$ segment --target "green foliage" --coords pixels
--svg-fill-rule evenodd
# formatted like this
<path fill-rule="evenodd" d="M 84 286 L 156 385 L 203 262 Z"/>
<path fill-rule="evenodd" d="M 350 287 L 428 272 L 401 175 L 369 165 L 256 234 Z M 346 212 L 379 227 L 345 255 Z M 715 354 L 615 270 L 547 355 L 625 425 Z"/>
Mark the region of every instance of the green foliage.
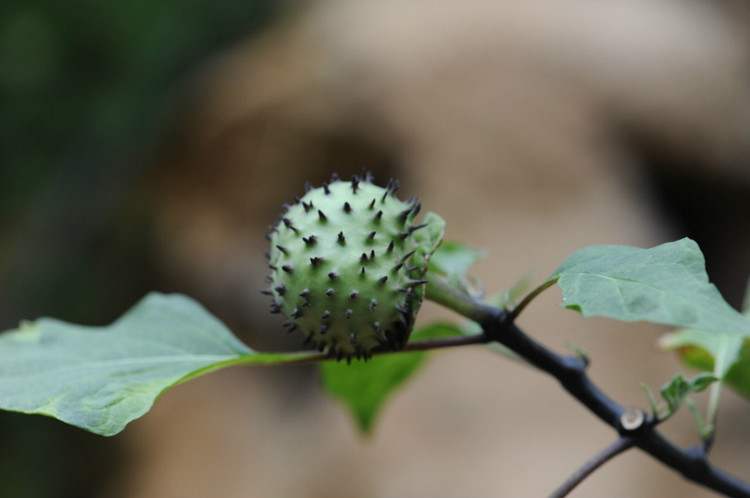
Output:
<path fill-rule="evenodd" d="M 707 332 L 750 335 L 750 321 L 726 303 L 714 285 L 708 282 L 703 255 L 695 242 L 687 238 L 648 249 L 609 245 L 587 247 L 577 251 L 567 258 L 552 276 L 563 290 L 563 306 L 578 311 L 584 316 L 603 316 L 625 321 L 645 321 Z"/>
<path fill-rule="evenodd" d="M 745 396 L 750 398 L 750 338 L 729 334 L 714 334 L 692 329 L 681 329 L 663 336 L 660 340 L 660 345 L 665 349 L 676 350 L 686 364 L 696 369 L 713 372 L 714 375 Z M 750 284 L 745 297 L 744 315 L 750 322 Z"/>
<path fill-rule="evenodd" d="M 166 389 L 190 378 L 236 363 L 266 363 L 287 360 L 289 355 L 256 354 L 234 337 L 225 326 L 198 304 L 184 296 L 151 293 L 112 324 L 104 327 L 85 327 L 47 318 L 22 324 L 20 328 L 0 334 L 0 409 L 48 415 L 83 429 L 102 435 L 113 435 L 121 431 L 126 424 L 147 412 L 157 397 Z"/>
<path fill-rule="evenodd" d="M 665 416 L 669 416 L 677 411 L 691 393 L 701 392 L 714 382 L 718 380 L 715 376 L 703 373 L 691 379 L 686 379 L 680 374 L 676 375 L 660 389 L 660 393 L 667 405 L 667 411 Z"/>
<path fill-rule="evenodd" d="M 404 383 L 413 376 L 424 362 L 428 353 L 424 352 L 411 352 L 403 354 L 374 356 L 368 363 L 356 362 L 349 365 L 343 362 L 326 362 L 319 365 L 324 388 L 348 408 L 355 420 L 360 431 L 364 434 L 371 433 L 377 416 L 385 401 Z M 431 324 L 414 332 L 413 338 L 418 340 L 431 339 L 461 335 L 462 331 L 454 326 L 447 324 Z"/>

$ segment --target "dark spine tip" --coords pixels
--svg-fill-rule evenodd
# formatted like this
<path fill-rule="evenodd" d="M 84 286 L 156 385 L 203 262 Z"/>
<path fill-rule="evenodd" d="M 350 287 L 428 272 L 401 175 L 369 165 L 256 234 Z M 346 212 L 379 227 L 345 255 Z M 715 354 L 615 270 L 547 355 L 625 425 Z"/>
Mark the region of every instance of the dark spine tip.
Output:
<path fill-rule="evenodd" d="M 374 331 L 379 335 L 382 333 L 381 328 L 379 322 L 374 322 L 372 326 L 373 326 Z"/>
<path fill-rule="evenodd" d="M 311 306 L 311 302 L 308 300 L 304 300 L 301 305 L 301 307 L 306 308 L 304 307 L 309 307 Z"/>
<path fill-rule="evenodd" d="M 372 249 L 369 257 L 371 261 L 374 261 L 375 257 L 375 253 L 374 248 L 373 251 Z"/>
<path fill-rule="evenodd" d="M 330 297 L 334 296 L 335 292 L 334 289 L 330 288 L 325 292 L 326 296 Z"/>
<path fill-rule="evenodd" d="M 388 278 L 387 274 L 386 276 L 381 277 L 378 281 L 381 285 L 385 284 L 387 282 Z"/>
<path fill-rule="evenodd" d="M 290 317 L 295 318 L 293 319 L 299 318 L 303 316 L 303 312 L 298 308 L 294 308 L 294 310 L 290 313 Z"/>
<path fill-rule="evenodd" d="M 343 232 L 339 232 L 337 238 L 337 242 L 341 245 L 345 245 L 346 241 Z"/>
<path fill-rule="evenodd" d="M 424 284 L 428 283 L 428 280 L 422 279 L 418 280 L 412 280 L 406 283 L 405 285 L 410 286 L 415 286 Z"/>
<path fill-rule="evenodd" d="M 323 263 L 324 259 L 325 258 L 319 257 L 312 257 L 311 259 L 310 257 L 310 262 L 313 267 L 316 267 Z"/>
<path fill-rule="evenodd" d="M 328 183 L 324 182 L 322 185 L 324 192 L 326 195 L 330 195 L 330 191 Z"/>
<path fill-rule="evenodd" d="M 299 204 L 301 199 L 296 195 L 293 195 L 292 199 L 294 204 Z"/>
<path fill-rule="evenodd" d="M 394 272 L 398 272 L 404 265 L 404 261 L 400 262 L 392 268 L 393 273 Z"/>
<path fill-rule="evenodd" d="M 402 241 L 409 237 L 409 232 L 399 232 L 398 236 Z"/>
<path fill-rule="evenodd" d="M 327 218 L 325 214 L 319 209 L 318 209 L 317 213 L 318 211 L 319 220 L 322 222 L 326 222 L 327 220 Z"/>
<path fill-rule="evenodd" d="M 305 289 L 299 293 L 299 296 L 304 298 L 308 297 L 311 293 L 311 291 L 307 288 Z"/>
<path fill-rule="evenodd" d="M 280 245 L 276 245 L 277 249 L 278 249 L 283 253 L 286 255 L 290 254 L 289 253 L 288 249 L 285 247 Z"/>
<path fill-rule="evenodd" d="M 353 313 L 353 311 L 351 309 L 347 309 L 345 313 L 345 317 L 346 319 L 350 319 L 352 317 Z"/>
<path fill-rule="evenodd" d="M 372 210 L 373 208 L 374 210 L 375 201 L 376 203 L 376 198 L 373 198 L 369 205 L 368 204 L 368 209 Z"/>
<path fill-rule="evenodd" d="M 262 289 L 260 292 L 265 295 L 273 296 L 273 292 L 271 290 L 267 289 Z"/>
<path fill-rule="evenodd" d="M 286 289 L 285 285 L 282 284 L 275 287 L 276 292 L 281 296 L 284 296 L 286 292 L 287 289 Z"/>
<path fill-rule="evenodd" d="M 330 182 L 332 183 L 341 181 L 339 174 L 334 172 L 331 176 Z"/>
<path fill-rule="evenodd" d="M 415 225 L 411 226 L 408 230 L 409 234 L 413 233 L 414 231 L 418 230 L 427 226 L 427 223 L 421 223 L 423 224 Z"/>
<path fill-rule="evenodd" d="M 270 260 L 271 257 L 270 252 L 266 252 L 265 251 L 264 256 L 267 260 Z"/>
<path fill-rule="evenodd" d="M 402 257 L 401 261 L 404 262 L 408 260 L 416 251 L 416 249 L 414 249 Z"/>
<path fill-rule="evenodd" d="M 355 299 L 359 296 L 359 292 L 357 290 L 353 290 L 350 294 L 350 298 L 353 299 Z"/>
<path fill-rule="evenodd" d="M 335 272 L 329 272 L 328 275 L 329 279 L 334 280 L 338 279 L 339 278 L 339 274 Z"/>
<path fill-rule="evenodd" d="M 302 200 L 302 205 L 306 213 L 308 213 L 313 207 L 312 202 L 307 203 L 303 201 Z"/>
<path fill-rule="evenodd" d="M 314 336 L 314 332 L 313 334 L 312 332 L 308 334 L 304 340 L 303 339 L 302 345 L 306 345 L 309 343 L 310 343 Z"/>
<path fill-rule="evenodd" d="M 373 219 L 373 221 L 378 222 L 382 219 L 383 213 L 382 209 L 381 211 L 380 209 L 376 214 Z"/>
<path fill-rule="evenodd" d="M 282 304 L 277 301 L 275 301 L 271 303 L 270 307 L 270 311 L 272 314 L 276 314 L 280 313 L 281 309 L 281 305 Z"/>
<path fill-rule="evenodd" d="M 321 319 L 324 320 L 326 320 L 330 318 L 331 316 L 331 312 L 328 310 L 327 310 L 321 315 Z"/>
<path fill-rule="evenodd" d="M 366 263 L 368 262 L 368 258 L 367 254 L 363 252 L 360 258 L 360 263 Z"/>
<path fill-rule="evenodd" d="M 312 235 L 308 237 L 303 237 L 303 241 L 306 245 L 306 246 L 310 247 L 315 245 L 317 241 L 316 235 Z"/>
<path fill-rule="evenodd" d="M 343 208 L 344 212 L 347 213 L 347 214 L 352 212 L 352 208 L 350 204 L 347 202 L 345 202 Z"/>
<path fill-rule="evenodd" d="M 405 223 L 412 210 L 411 206 L 410 208 L 404 210 L 399 213 L 398 217 L 401 223 Z"/>
<path fill-rule="evenodd" d="M 352 344 L 356 344 L 356 335 L 355 333 L 351 333 L 350 336 L 350 343 Z"/>
<path fill-rule="evenodd" d="M 323 335 L 328 331 L 328 325 L 324 324 L 322 324 L 319 332 L 322 336 Z"/>
<path fill-rule="evenodd" d="M 354 175 L 351 180 L 351 187 L 354 194 L 356 194 L 359 186 L 360 180 L 356 175 Z"/>
<path fill-rule="evenodd" d="M 390 253 L 394 250 L 395 242 L 392 240 L 389 244 L 389 245 L 386 252 L 389 253 Z"/>
<path fill-rule="evenodd" d="M 374 298 L 373 300 L 371 300 L 369 307 L 370 312 L 374 312 L 376 305 L 377 307 L 377 302 Z"/>
<path fill-rule="evenodd" d="M 360 275 L 365 275 L 366 271 L 364 266 L 361 267 Z"/>
<path fill-rule="evenodd" d="M 374 241 L 376 235 L 376 231 L 373 231 L 369 233 L 367 237 L 367 242 L 371 242 Z"/>
<path fill-rule="evenodd" d="M 268 266 L 270 269 L 275 271 L 279 269 L 278 268 L 276 265 L 270 264 Z"/>
<path fill-rule="evenodd" d="M 292 274 L 293 272 L 293 267 L 289 265 L 283 265 L 282 268 L 283 271 L 289 274 Z"/>

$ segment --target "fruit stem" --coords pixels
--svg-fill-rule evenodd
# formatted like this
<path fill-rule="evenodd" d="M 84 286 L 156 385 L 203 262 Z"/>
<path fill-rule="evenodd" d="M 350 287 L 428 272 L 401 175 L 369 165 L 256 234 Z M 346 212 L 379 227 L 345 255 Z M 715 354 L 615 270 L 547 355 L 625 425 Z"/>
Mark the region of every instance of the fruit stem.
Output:
<path fill-rule="evenodd" d="M 454 311 L 465 317 L 478 323 L 482 324 L 495 317 L 497 311 L 495 308 L 485 304 L 478 300 L 473 298 L 460 290 L 450 285 L 445 278 L 428 270 L 424 278 L 427 282 L 426 287 L 425 298 Z"/>

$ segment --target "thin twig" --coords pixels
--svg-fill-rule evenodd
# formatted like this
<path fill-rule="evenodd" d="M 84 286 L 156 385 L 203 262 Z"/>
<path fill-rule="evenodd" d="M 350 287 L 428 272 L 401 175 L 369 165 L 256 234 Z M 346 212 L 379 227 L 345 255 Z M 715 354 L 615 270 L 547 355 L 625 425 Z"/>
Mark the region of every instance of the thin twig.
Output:
<path fill-rule="evenodd" d="M 549 498 L 562 498 L 566 496 L 579 484 L 587 477 L 602 465 L 617 455 L 634 446 L 634 442 L 632 438 L 628 436 L 622 436 L 587 461 L 562 483 L 553 493 L 549 495 Z"/>
<path fill-rule="evenodd" d="M 508 312 L 508 319 L 511 321 L 515 321 L 515 320 L 525 308 L 529 304 L 540 294 L 545 290 L 550 287 L 556 283 L 558 279 L 554 278 L 547 281 L 537 287 L 524 297 L 523 299 L 515 308 Z"/>

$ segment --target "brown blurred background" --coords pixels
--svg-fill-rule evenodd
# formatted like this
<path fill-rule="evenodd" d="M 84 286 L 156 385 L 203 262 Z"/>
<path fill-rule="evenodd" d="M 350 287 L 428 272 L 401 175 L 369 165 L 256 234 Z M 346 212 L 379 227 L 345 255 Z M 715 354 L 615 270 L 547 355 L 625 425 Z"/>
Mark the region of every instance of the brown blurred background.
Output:
<path fill-rule="evenodd" d="M 282 334 L 263 297 L 265 233 L 285 201 L 336 172 L 345 177 L 368 167 L 381 182 L 400 177 L 403 198 L 418 194 L 425 208 L 440 213 L 448 221 L 447 236 L 487 250 L 488 258 L 475 269 L 492 295 L 527 275 L 541 282 L 571 251 L 589 244 L 612 243 L 647 246 L 690 235 L 706 253 L 710 276 L 731 303 L 739 306 L 750 269 L 750 15 L 744 2 L 608 1 L 417 2 L 413 1 L 223 2 L 219 5 L 188 1 L 104 3 L 10 0 L 0 5 L 0 327 L 8 330 L 24 319 L 46 315 L 86 324 L 107 324 L 149 290 L 186 293 L 198 299 L 256 349 L 297 349 L 298 340 Z M 371 439 L 362 440 L 344 411 L 320 392 L 314 367 L 231 369 L 189 382 L 159 399 L 153 411 L 112 439 L 99 438 L 41 417 L 0 413 L 0 496 L 118 497 L 543 496 L 615 435 L 563 393 L 553 380 L 479 348 L 436 354 L 423 372 L 390 400 Z M 555 306 L 560 293 L 552 289 L 528 310 L 520 325 L 551 347 L 563 351 L 566 340 L 582 346 L 592 356 L 592 377 L 621 404 L 647 405 L 639 381 L 656 388 L 683 367 L 653 346 L 662 328 L 582 318 Z M 711 496 L 633 451 L 613 461 L 582 485 L 573 496 Z M 746 480 L 750 478 L 750 405 L 728 391 L 724 397 L 713 461 Z M 663 427 L 681 445 L 697 443 L 691 418 L 684 412 Z M 428 305 L 419 320 L 455 317 Z"/>

